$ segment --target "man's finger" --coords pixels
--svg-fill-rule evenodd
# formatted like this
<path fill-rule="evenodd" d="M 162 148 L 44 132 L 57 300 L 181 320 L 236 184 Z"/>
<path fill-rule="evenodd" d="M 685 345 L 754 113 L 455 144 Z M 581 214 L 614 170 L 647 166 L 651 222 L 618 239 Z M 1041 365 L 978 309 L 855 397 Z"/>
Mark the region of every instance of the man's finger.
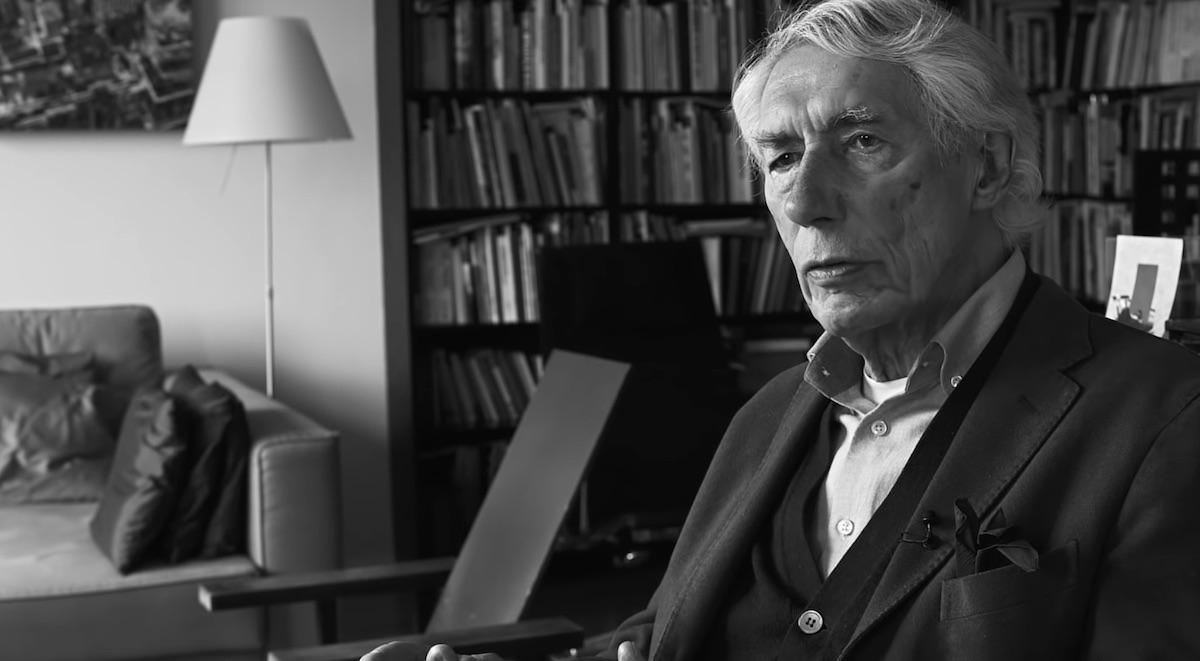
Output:
<path fill-rule="evenodd" d="M 432 647 L 427 654 L 425 661 L 460 661 L 459 657 L 452 648 L 444 644 L 440 644 Z"/>
<path fill-rule="evenodd" d="M 376 648 L 362 657 L 359 661 L 425 661 L 426 647 L 407 642 L 391 642 Z"/>
<path fill-rule="evenodd" d="M 632 641 L 626 641 L 621 644 L 618 649 L 618 661 L 644 661 L 644 658 L 639 651 L 636 646 Z"/>
<path fill-rule="evenodd" d="M 443 644 L 439 644 L 430 649 L 425 661 L 506 661 L 494 653 L 489 653 L 474 655 L 465 655 L 459 656 L 450 646 Z"/>

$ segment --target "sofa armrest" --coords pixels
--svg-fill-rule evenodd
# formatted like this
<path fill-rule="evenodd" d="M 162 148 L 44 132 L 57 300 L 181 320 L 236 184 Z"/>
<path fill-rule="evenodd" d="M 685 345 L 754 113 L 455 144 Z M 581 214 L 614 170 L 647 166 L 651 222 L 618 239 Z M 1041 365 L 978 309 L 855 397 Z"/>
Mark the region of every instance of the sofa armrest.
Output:
<path fill-rule="evenodd" d="M 286 406 L 249 387 L 220 370 L 201 370 L 204 379 L 217 381 L 232 391 L 244 404 L 252 439 L 249 469 L 248 551 L 253 562 L 267 575 L 333 569 L 341 566 L 341 498 L 338 435 Z"/>
<path fill-rule="evenodd" d="M 248 607 L 277 605 L 311 600 L 316 601 L 353 595 L 386 592 L 401 592 L 443 585 L 454 565 L 455 557 L 443 557 L 372 566 L 287 575 L 229 579 L 200 585 L 199 599 L 208 611 L 214 611 Z"/>
<path fill-rule="evenodd" d="M 521 660 L 546 657 L 551 654 L 582 646 L 584 638 L 582 627 L 565 618 L 548 618 L 508 624 L 352 642 L 297 649 L 272 651 L 269 656 L 270 661 L 354 661 L 379 646 L 395 640 L 412 642 L 427 647 L 436 644 L 449 644 L 458 654 L 480 654 L 491 652 L 504 658 Z"/>

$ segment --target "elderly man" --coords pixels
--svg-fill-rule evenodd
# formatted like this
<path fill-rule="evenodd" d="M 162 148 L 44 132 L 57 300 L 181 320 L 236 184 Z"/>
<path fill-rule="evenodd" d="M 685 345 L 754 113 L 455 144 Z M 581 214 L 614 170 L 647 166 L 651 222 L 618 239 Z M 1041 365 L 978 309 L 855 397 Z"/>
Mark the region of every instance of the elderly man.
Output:
<path fill-rule="evenodd" d="M 959 19 L 926 0 L 830 0 L 788 17 L 744 66 L 732 96 L 736 120 L 764 182 L 766 200 L 812 312 L 826 331 L 803 364 L 781 373 L 735 416 L 696 500 L 661 585 L 647 608 L 620 626 L 608 655 L 624 660 L 937 659 L 1200 658 L 1200 527 L 1193 513 L 1200 500 L 1200 358 L 1175 345 L 1090 314 L 1056 285 L 1030 273 L 1016 245 L 1040 222 L 1036 127 L 1027 97 L 994 45 Z M 424 659 L 425 651 L 392 644 L 366 659 Z M 428 658 L 458 659 L 453 650 L 439 645 Z"/>

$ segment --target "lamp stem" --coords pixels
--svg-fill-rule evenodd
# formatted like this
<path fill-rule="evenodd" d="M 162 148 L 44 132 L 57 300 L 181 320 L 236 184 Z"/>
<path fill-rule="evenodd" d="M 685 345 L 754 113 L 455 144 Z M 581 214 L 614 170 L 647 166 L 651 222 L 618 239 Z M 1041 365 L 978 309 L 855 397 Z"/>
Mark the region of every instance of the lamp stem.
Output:
<path fill-rule="evenodd" d="M 266 393 L 268 397 L 274 397 L 274 310 L 273 245 L 273 204 L 271 142 L 264 142 L 265 164 L 265 253 L 266 263 L 265 311 L 266 327 L 265 334 L 266 342 Z"/>

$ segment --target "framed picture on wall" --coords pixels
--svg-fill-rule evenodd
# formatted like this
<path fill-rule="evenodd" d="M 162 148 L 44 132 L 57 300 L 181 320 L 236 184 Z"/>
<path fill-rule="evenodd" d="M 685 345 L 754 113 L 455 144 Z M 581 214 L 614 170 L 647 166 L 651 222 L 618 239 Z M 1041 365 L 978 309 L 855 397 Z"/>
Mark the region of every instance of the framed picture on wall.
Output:
<path fill-rule="evenodd" d="M 1179 238 L 1134 236 L 1120 235 L 1115 238 L 1115 252 L 1111 292 L 1107 304 L 1106 317 L 1163 338 L 1171 314 L 1182 264 L 1183 240 Z"/>
<path fill-rule="evenodd" d="M 0 130 L 29 131 L 53 129 L 80 130 L 167 130 L 183 128 L 190 111 L 198 77 L 194 68 L 192 48 L 192 0 L 0 0 Z"/>

